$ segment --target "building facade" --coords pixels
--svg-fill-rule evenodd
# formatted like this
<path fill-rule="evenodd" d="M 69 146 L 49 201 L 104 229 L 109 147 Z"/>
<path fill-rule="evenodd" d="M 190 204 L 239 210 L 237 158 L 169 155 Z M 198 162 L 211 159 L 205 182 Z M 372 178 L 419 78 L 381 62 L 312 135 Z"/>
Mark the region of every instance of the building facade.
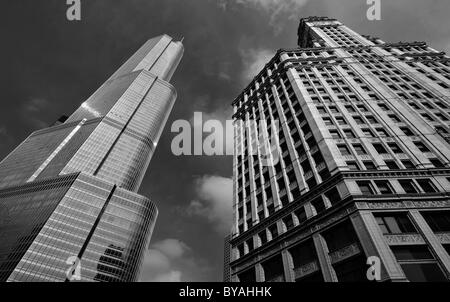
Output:
<path fill-rule="evenodd" d="M 231 280 L 237 282 L 367 281 L 373 279 L 384 281 L 450 281 L 450 58 L 420 42 L 386 43 L 377 38 L 361 35 L 336 20 L 324 17 L 301 18 L 298 34 L 298 49 L 280 49 L 265 67 L 233 102 L 235 127 L 234 186 L 234 222 L 231 243 Z M 260 136 L 267 137 L 271 134 L 264 128 L 255 128 L 250 121 L 279 121 L 277 148 L 281 158 L 268 165 L 262 165 L 262 153 L 255 140 Z"/>
<path fill-rule="evenodd" d="M 157 217 L 157 208 L 153 202 L 137 193 L 143 178 L 176 98 L 176 90 L 168 83 L 181 59 L 184 51 L 181 43 L 163 35 L 149 40 L 126 62 L 85 102 L 69 117 L 63 117 L 51 127 L 34 132 L 0 163 L 0 281 L 135 281 L 139 275 L 139 269 Z"/>

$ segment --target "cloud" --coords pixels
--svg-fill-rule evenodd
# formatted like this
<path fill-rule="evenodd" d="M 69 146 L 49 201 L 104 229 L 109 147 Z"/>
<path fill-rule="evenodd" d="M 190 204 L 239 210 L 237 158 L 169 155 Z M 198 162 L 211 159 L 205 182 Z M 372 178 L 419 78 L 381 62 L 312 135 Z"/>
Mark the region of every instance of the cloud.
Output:
<path fill-rule="evenodd" d="M 139 280 L 142 282 L 171 282 L 194 281 L 205 281 L 206 275 L 210 273 L 210 268 L 207 262 L 202 259 L 195 257 L 195 254 L 189 246 L 181 240 L 169 238 L 155 242 L 145 253 L 144 260 Z"/>
<path fill-rule="evenodd" d="M 297 18 L 305 4 L 307 4 L 309 0 L 218 0 L 218 4 L 220 8 L 226 10 L 227 8 L 227 4 L 233 3 L 246 6 L 255 9 L 260 10 L 269 15 L 269 24 L 274 30 L 275 34 L 279 34 L 282 30 L 286 19 L 290 19 Z"/>
<path fill-rule="evenodd" d="M 182 272 L 174 267 L 174 262 L 183 258 L 184 254 L 191 249 L 186 244 L 179 240 L 175 239 L 166 239 L 157 242 L 151 245 L 150 249 L 146 251 L 140 279 L 140 281 L 147 282 L 181 282 Z"/>
<path fill-rule="evenodd" d="M 243 61 L 244 68 L 242 76 L 244 82 L 247 83 L 255 77 L 264 67 L 270 60 L 274 55 L 274 51 L 266 49 L 259 49 L 249 48 L 247 49 L 241 49 L 240 54 Z"/>
<path fill-rule="evenodd" d="M 229 233 L 232 225 L 232 200 L 233 188 L 232 179 L 223 177 L 206 175 L 200 178 L 196 179 L 195 183 L 196 189 L 197 199 L 191 201 L 185 212 L 191 216 L 199 216 L 207 219 L 218 233 L 225 235 Z"/>

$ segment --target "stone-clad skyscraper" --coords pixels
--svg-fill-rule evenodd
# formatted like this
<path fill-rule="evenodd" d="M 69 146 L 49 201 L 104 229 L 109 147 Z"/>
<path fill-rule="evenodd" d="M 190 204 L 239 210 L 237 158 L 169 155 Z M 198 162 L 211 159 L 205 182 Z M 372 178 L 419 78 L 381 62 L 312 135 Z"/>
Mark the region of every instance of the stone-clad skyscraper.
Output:
<path fill-rule="evenodd" d="M 176 99 L 176 90 L 168 83 L 183 55 L 183 44 L 165 35 L 149 40 L 62 124 L 34 132 L 0 163 L 0 281 L 55 281 L 76 280 L 80 277 L 82 281 L 134 281 L 138 276 L 143 254 L 151 235 L 157 215 L 157 209 L 151 201 L 137 193 L 161 134 Z M 67 273 L 76 258 L 80 259 L 81 275 Z"/>
<path fill-rule="evenodd" d="M 232 281 L 352 281 L 367 280 L 368 258 L 381 260 L 381 281 L 441 281 L 450 279 L 450 146 L 449 142 L 450 108 L 450 58 L 420 42 L 385 43 L 379 39 L 360 35 L 334 19 L 313 17 L 301 19 L 298 34 L 299 49 L 281 49 L 233 103 L 235 120 L 280 120 L 279 145 L 282 160 L 267 167 L 261 164 L 261 157 L 254 141 L 260 134 L 255 127 L 246 132 L 241 122 L 235 124 L 234 186 L 234 231 L 230 242 L 232 247 L 230 267 Z"/>

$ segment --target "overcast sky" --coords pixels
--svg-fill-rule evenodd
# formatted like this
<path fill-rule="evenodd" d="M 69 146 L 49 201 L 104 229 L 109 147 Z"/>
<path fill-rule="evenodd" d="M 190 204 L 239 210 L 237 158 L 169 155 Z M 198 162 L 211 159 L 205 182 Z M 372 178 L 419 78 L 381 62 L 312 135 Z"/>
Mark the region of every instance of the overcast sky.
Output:
<path fill-rule="evenodd" d="M 62 114 L 70 114 L 85 100 L 130 56 L 149 38 L 164 33 L 177 38 L 184 37 L 185 55 L 172 80 L 178 92 L 178 99 L 139 193 L 151 198 L 158 206 L 160 213 L 141 275 L 142 281 L 222 281 L 223 237 L 227 234 L 231 224 L 232 172 L 232 158 L 227 156 L 215 157 L 196 156 L 176 157 L 171 153 L 170 144 L 175 135 L 169 131 L 174 120 L 183 119 L 192 121 L 194 111 L 204 112 L 204 119 L 217 119 L 224 121 L 231 118 L 231 102 L 278 49 L 296 47 L 298 18 L 314 15 L 334 17 L 362 34 L 370 34 L 388 42 L 403 41 L 425 41 L 438 50 L 450 50 L 450 0 L 382 0 L 382 21 L 367 21 L 366 16 L 366 0 L 115 0 L 82 0 L 82 20 L 78 22 L 66 21 L 66 0 L 3 0 L 2 5 L 0 61 L 2 69 L 0 73 L 0 158 L 4 157 L 33 131 L 50 125 Z"/>

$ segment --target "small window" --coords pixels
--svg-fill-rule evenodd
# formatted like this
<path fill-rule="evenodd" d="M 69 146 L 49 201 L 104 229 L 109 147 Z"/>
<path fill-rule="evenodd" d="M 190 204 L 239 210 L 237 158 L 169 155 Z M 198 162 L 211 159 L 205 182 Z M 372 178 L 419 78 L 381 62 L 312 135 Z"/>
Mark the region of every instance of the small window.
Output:
<path fill-rule="evenodd" d="M 374 137 L 374 136 L 371 130 L 366 128 L 361 130 L 363 131 L 361 132 L 363 132 L 365 136 L 370 137 Z"/>
<path fill-rule="evenodd" d="M 357 163 L 353 161 L 348 162 L 346 163 L 350 170 L 357 171 L 361 170 L 360 169 Z"/>
<path fill-rule="evenodd" d="M 323 117 L 324 124 L 330 126 L 328 125 L 333 125 L 333 123 L 331 119 L 332 118 L 325 117 L 324 119 Z"/>
<path fill-rule="evenodd" d="M 389 143 L 388 145 L 393 152 L 397 154 L 399 153 L 403 153 L 402 149 L 395 143 Z"/>
<path fill-rule="evenodd" d="M 403 160 L 401 161 L 403 165 L 406 169 L 414 169 L 415 167 L 415 166 L 411 161 L 407 160 Z"/>
<path fill-rule="evenodd" d="M 421 142 L 414 142 L 414 143 L 418 149 L 422 152 L 430 152 L 430 150 Z"/>
<path fill-rule="evenodd" d="M 376 168 L 375 164 L 371 161 L 364 161 L 363 163 L 367 170 L 376 170 Z"/>
<path fill-rule="evenodd" d="M 441 168 L 446 167 L 443 164 L 439 159 L 435 158 L 433 159 L 429 159 L 431 163 L 432 163 L 435 168 Z"/>
<path fill-rule="evenodd" d="M 382 137 L 389 137 L 389 135 L 386 130 L 381 128 L 377 128 L 376 130 L 379 136 Z"/>
<path fill-rule="evenodd" d="M 373 145 L 374 149 L 380 154 L 385 154 L 389 153 L 387 151 L 382 144 L 378 143 L 374 144 Z"/>
<path fill-rule="evenodd" d="M 353 147 L 358 155 L 363 155 L 367 154 L 367 153 L 364 148 L 361 144 L 354 144 Z"/>
<path fill-rule="evenodd" d="M 341 154 L 345 156 L 346 155 L 351 155 L 351 154 L 347 146 L 345 145 L 338 145 L 338 148 Z"/>
<path fill-rule="evenodd" d="M 355 135 L 352 130 L 348 129 L 346 129 L 345 131 L 344 129 L 344 133 L 346 137 L 347 138 L 355 138 Z"/>
<path fill-rule="evenodd" d="M 339 130 L 332 129 L 334 130 L 329 130 L 330 134 L 333 139 L 340 139 L 341 137 L 341 136 L 338 131 Z"/>
<path fill-rule="evenodd" d="M 399 168 L 399 167 L 396 163 L 395 161 L 387 161 L 385 162 L 387 167 L 392 170 L 400 169 Z"/>
<path fill-rule="evenodd" d="M 427 179 L 418 179 L 417 182 L 424 192 L 428 193 L 432 193 L 437 192 L 437 190 L 435 186 L 433 184 L 431 180 Z"/>
<path fill-rule="evenodd" d="M 372 116 L 368 116 L 366 117 L 370 124 L 375 124 L 379 122 Z"/>
<path fill-rule="evenodd" d="M 339 125 L 346 125 L 347 123 L 343 117 L 336 117 L 336 120 Z"/>
<path fill-rule="evenodd" d="M 375 183 L 379 190 L 381 194 L 392 194 L 393 192 L 393 191 L 389 182 L 390 181 L 375 181 Z"/>
<path fill-rule="evenodd" d="M 402 187 L 406 193 L 412 193 L 410 194 L 417 193 L 418 193 L 418 191 L 415 186 L 412 180 L 399 180 L 399 182 Z"/>
<path fill-rule="evenodd" d="M 426 211 L 428 212 L 423 212 L 422 215 L 427 222 L 430 227 L 433 231 L 434 232 L 450 232 L 450 211 Z"/>
<path fill-rule="evenodd" d="M 401 214 L 393 213 L 394 214 L 379 215 L 381 216 L 376 215 L 375 217 L 380 228 L 383 234 L 394 234 L 409 233 L 413 233 L 417 232 L 407 215 L 402 213 Z"/>
<path fill-rule="evenodd" d="M 414 136 L 414 134 L 410 129 L 406 127 L 403 127 L 399 129 L 406 135 L 409 136 Z"/>
<path fill-rule="evenodd" d="M 368 181 L 358 181 L 357 184 L 359 186 L 360 190 L 363 195 L 374 195 L 374 191 L 375 192 L 370 182 Z"/>
<path fill-rule="evenodd" d="M 387 116 L 395 122 L 399 122 L 398 123 L 402 121 L 395 115 L 392 114 Z"/>
<path fill-rule="evenodd" d="M 353 118 L 357 124 L 364 124 L 364 120 L 360 117 L 353 117 Z"/>

